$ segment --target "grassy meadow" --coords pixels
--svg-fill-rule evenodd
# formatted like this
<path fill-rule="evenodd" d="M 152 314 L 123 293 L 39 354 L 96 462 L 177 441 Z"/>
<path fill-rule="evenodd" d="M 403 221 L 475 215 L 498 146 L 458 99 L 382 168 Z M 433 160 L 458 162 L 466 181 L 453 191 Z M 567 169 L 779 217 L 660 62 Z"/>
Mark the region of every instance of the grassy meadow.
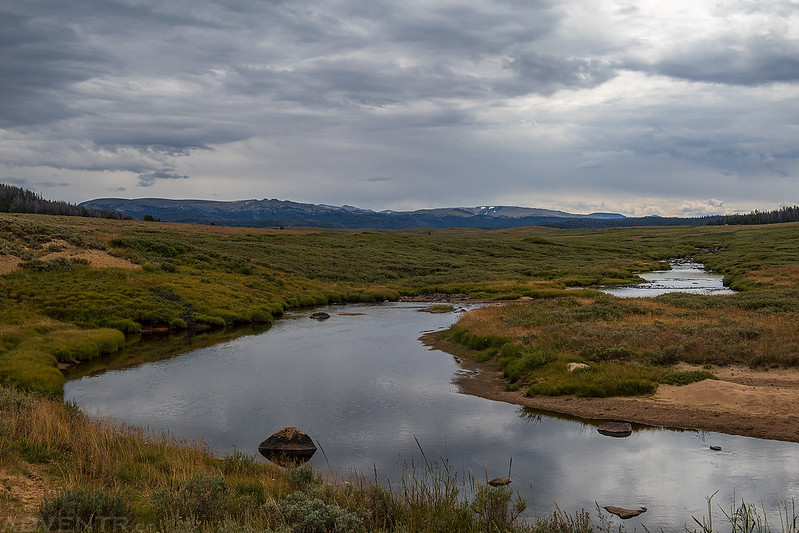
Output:
<path fill-rule="evenodd" d="M 452 338 L 472 348 L 476 357 L 500 366 L 510 386 L 534 394 L 620 395 L 649 393 L 660 383 L 685 383 L 711 377 L 712 366 L 732 363 L 766 367 L 799 365 L 799 225 L 561 230 L 552 229 L 359 231 L 237 228 L 31 215 L 0 215 L 0 442 L 0 518 L 37 515 L 45 522 L 69 515 L 87 521 L 93 516 L 114 516 L 159 531 L 610 531 L 604 516 L 597 523 L 586 513 L 559 513 L 523 525 L 514 519 L 522 506 L 512 491 L 425 470 L 388 491 L 370 480 L 325 480 L 305 469 L 278 470 L 239 453 L 216 459 L 200 445 L 90 419 L 60 399 L 65 374 L 58 367 L 81 361 L 72 373 L 166 357 L 185 349 L 184 334 L 198 332 L 196 343 L 220 342 L 244 328 L 265 328 L 287 310 L 332 303 L 381 301 L 426 294 L 451 294 L 507 302 L 465 315 L 449 332 Z M 592 290 L 592 285 L 635 281 L 639 272 L 661 268 L 667 259 L 687 255 L 725 274 L 725 282 L 742 293 L 726 297 L 668 295 L 649 300 L 622 300 Z M 17 482 L 38 487 L 43 500 L 32 510 L 14 490 Z M 151 331 L 165 336 L 159 354 L 140 350 L 136 341 Z M 671 367 L 678 362 L 696 363 L 709 369 L 680 373 Z M 565 369 L 573 361 L 589 367 L 572 374 Z M 93 530 L 115 529 L 115 524 L 93 523 Z M 462 498 L 466 482 L 473 498 Z"/>
<path fill-rule="evenodd" d="M 463 317 L 447 334 L 450 339 L 471 349 L 476 360 L 495 363 L 508 379 L 508 389 L 525 391 L 529 395 L 625 396 L 654 393 L 659 383 L 682 385 L 714 377 L 710 370 L 715 365 L 743 365 L 762 369 L 799 366 L 799 227 L 790 224 L 776 227 L 725 228 L 717 233 L 696 231 L 685 239 L 697 247 L 690 256 L 725 275 L 725 284 L 742 292 L 726 296 L 709 296 L 672 293 L 649 299 L 622 299 L 586 291 L 480 309 Z M 701 366 L 703 370 L 674 370 L 677 363 Z"/>

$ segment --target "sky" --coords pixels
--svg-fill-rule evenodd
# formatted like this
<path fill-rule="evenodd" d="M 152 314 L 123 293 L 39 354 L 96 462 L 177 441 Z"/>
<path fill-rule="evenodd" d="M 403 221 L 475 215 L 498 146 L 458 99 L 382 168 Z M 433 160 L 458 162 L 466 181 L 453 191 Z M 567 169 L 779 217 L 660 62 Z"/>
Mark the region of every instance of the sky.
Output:
<path fill-rule="evenodd" d="M 799 0 L 577 0 L 566 2 L 543 0 L 74 0 L 10 0 L 0 3 L 0 181 L 29 188 L 48 198 L 78 202 L 101 197 L 154 197 L 228 200 L 261 198 L 398 210 L 451 206 L 512 205 L 560 209 L 577 213 L 611 211 L 629 215 L 691 216 L 772 209 L 799 203 Z"/>

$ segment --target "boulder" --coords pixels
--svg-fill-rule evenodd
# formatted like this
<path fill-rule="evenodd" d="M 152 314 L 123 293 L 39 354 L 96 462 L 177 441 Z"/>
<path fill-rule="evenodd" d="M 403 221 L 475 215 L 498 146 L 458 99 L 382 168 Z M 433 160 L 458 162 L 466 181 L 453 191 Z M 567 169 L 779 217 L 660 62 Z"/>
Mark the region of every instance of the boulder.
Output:
<path fill-rule="evenodd" d="M 620 438 L 630 436 L 632 432 L 632 427 L 630 423 L 626 422 L 619 422 L 609 421 L 601 424 L 597 429 L 600 434 L 607 436 Z"/>
<path fill-rule="evenodd" d="M 330 318 L 330 314 L 323 312 L 315 312 L 310 315 L 311 320 L 312 319 L 321 320 L 325 320 Z"/>
<path fill-rule="evenodd" d="M 627 519 L 635 517 L 647 511 L 647 507 L 641 507 L 638 509 L 626 509 L 614 506 L 605 506 L 604 509 L 608 512 L 617 516 L 623 519 Z"/>
<path fill-rule="evenodd" d="M 716 451 L 720 451 L 723 449 L 719 446 L 715 445 L 711 445 L 710 448 L 711 450 Z"/>
<path fill-rule="evenodd" d="M 291 464 L 299 464 L 307 461 L 313 456 L 317 449 L 309 435 L 295 427 L 286 427 L 273 434 L 261 443 L 258 447 L 259 452 L 265 457 L 271 461 L 282 466 L 287 466 Z"/>
<path fill-rule="evenodd" d="M 495 487 L 510 485 L 511 481 L 508 477 L 502 477 L 500 478 L 493 478 L 488 481 L 488 485 Z"/>
<path fill-rule="evenodd" d="M 567 367 L 569 372 L 574 372 L 580 370 L 589 368 L 588 364 L 574 362 L 570 362 Z"/>

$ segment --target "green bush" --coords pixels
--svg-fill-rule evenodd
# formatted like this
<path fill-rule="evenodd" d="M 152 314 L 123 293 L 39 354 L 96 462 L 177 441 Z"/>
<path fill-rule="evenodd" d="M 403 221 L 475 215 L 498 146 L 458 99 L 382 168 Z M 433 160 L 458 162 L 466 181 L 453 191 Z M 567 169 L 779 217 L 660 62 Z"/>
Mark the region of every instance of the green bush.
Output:
<path fill-rule="evenodd" d="M 187 325 L 185 321 L 181 318 L 174 318 L 170 320 L 169 325 L 170 330 L 180 330 L 187 329 Z"/>
<path fill-rule="evenodd" d="M 225 327 L 227 324 L 224 318 L 217 316 L 210 316 L 203 314 L 193 314 L 192 319 L 200 323 L 204 323 L 209 325 L 213 327 L 219 327 L 217 328 Z"/>
<path fill-rule="evenodd" d="M 119 319 L 114 319 L 107 321 L 104 325 L 110 328 L 118 329 L 126 335 L 131 334 L 140 333 L 142 328 L 140 324 L 132 320 L 128 319 L 121 318 Z"/>
<path fill-rule="evenodd" d="M 684 345 L 670 345 L 663 347 L 658 347 L 646 355 L 647 360 L 656 365 L 672 365 L 682 360 L 686 352 Z"/>
<path fill-rule="evenodd" d="M 610 346 L 602 345 L 588 345 L 583 347 L 580 351 L 581 356 L 590 361 L 598 362 L 607 361 L 620 361 L 627 360 L 634 356 L 636 352 L 627 346 L 623 344 Z"/>
<path fill-rule="evenodd" d="M 286 496 L 277 503 L 268 501 L 262 508 L 264 513 L 272 520 L 280 520 L 295 533 L 359 532 L 364 530 L 363 520 L 354 513 L 344 509 L 332 503 L 326 503 L 320 496 L 318 490 L 309 490 L 308 492 L 298 491 Z"/>
<path fill-rule="evenodd" d="M 209 476 L 205 474 L 200 474 L 181 485 L 176 493 L 172 493 L 166 490 L 160 490 L 153 495 L 153 503 L 157 516 L 163 519 L 171 518 L 190 519 L 202 523 L 218 523 L 225 518 L 229 489 L 227 484 L 221 476 Z"/>
<path fill-rule="evenodd" d="M 522 347 L 512 344 L 504 344 L 500 350 L 498 356 L 498 365 L 508 379 L 513 383 L 526 374 L 550 363 L 556 359 L 556 355 L 543 347 Z"/>
<path fill-rule="evenodd" d="M 518 516 L 526 510 L 526 502 L 517 494 L 514 502 L 513 497 L 513 491 L 507 486 L 494 487 L 487 485 L 479 485 L 472 507 L 481 524 L 481 530 L 489 532 L 504 532 L 512 529 Z"/>
<path fill-rule="evenodd" d="M 39 508 L 39 517 L 47 529 L 53 529 L 75 531 L 108 531 L 130 529 L 135 523 L 135 517 L 130 507 L 117 495 L 110 495 L 101 490 L 89 491 L 78 489 L 68 489 L 52 497 L 45 497 Z"/>
<path fill-rule="evenodd" d="M 710 372 L 702 370 L 693 370 L 691 371 L 672 371 L 665 374 L 662 380 L 663 383 L 674 385 L 685 385 L 705 380 L 706 379 L 718 379 L 715 375 Z"/>
<path fill-rule="evenodd" d="M 484 350 L 488 348 L 500 349 L 507 341 L 505 338 L 496 336 L 484 336 L 471 333 L 468 329 L 454 325 L 449 328 L 450 339 L 473 350 Z"/>

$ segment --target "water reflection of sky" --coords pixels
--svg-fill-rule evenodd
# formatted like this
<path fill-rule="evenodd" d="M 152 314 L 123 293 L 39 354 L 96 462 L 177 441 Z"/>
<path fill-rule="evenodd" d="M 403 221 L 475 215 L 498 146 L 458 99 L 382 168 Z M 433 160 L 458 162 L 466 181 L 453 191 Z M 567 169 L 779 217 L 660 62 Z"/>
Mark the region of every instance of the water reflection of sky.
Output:
<path fill-rule="evenodd" d="M 690 431 L 642 430 L 623 440 L 602 436 L 589 424 L 526 413 L 516 406 L 460 394 L 450 381 L 458 366 L 450 355 L 427 349 L 416 340 L 421 332 L 447 327 L 456 317 L 418 312 L 419 306 L 406 304 L 325 308 L 333 317 L 320 323 L 304 316 L 280 321 L 266 333 L 206 348 L 166 360 L 67 382 L 65 398 L 76 401 L 88 412 L 184 437 L 202 438 L 220 455 L 235 448 L 252 455 L 261 441 L 283 426 L 294 425 L 308 432 L 324 449 L 333 471 L 343 475 L 356 468 L 370 476 L 374 469 L 396 480 L 404 463 L 421 463 L 416 437 L 430 460 L 444 456 L 461 475 L 470 470 L 476 478 L 505 476 L 511 456 L 513 485 L 537 513 L 551 512 L 556 502 L 565 510 L 594 510 L 595 504 L 650 508 L 646 514 L 627 522 L 630 531 L 638 524 L 675 531 L 706 512 L 706 497 L 720 490 L 714 501 L 728 510 L 734 495 L 772 508 L 778 500 L 793 497 L 798 493 L 799 449 L 796 444 Z M 320 470 L 329 470 L 324 457 L 318 452 L 311 462 Z M 709 444 L 721 445 L 724 451 L 711 452 Z M 366 313 L 359 316 L 341 316 L 353 311 Z"/>
<path fill-rule="evenodd" d="M 724 286 L 722 275 L 706 271 L 701 264 L 689 262 L 673 263 L 671 270 L 646 272 L 638 275 L 646 281 L 640 283 L 622 286 L 606 287 L 602 289 L 606 293 L 621 297 L 651 297 L 671 292 L 682 292 L 694 294 L 717 295 L 734 294 L 735 292 Z"/>

